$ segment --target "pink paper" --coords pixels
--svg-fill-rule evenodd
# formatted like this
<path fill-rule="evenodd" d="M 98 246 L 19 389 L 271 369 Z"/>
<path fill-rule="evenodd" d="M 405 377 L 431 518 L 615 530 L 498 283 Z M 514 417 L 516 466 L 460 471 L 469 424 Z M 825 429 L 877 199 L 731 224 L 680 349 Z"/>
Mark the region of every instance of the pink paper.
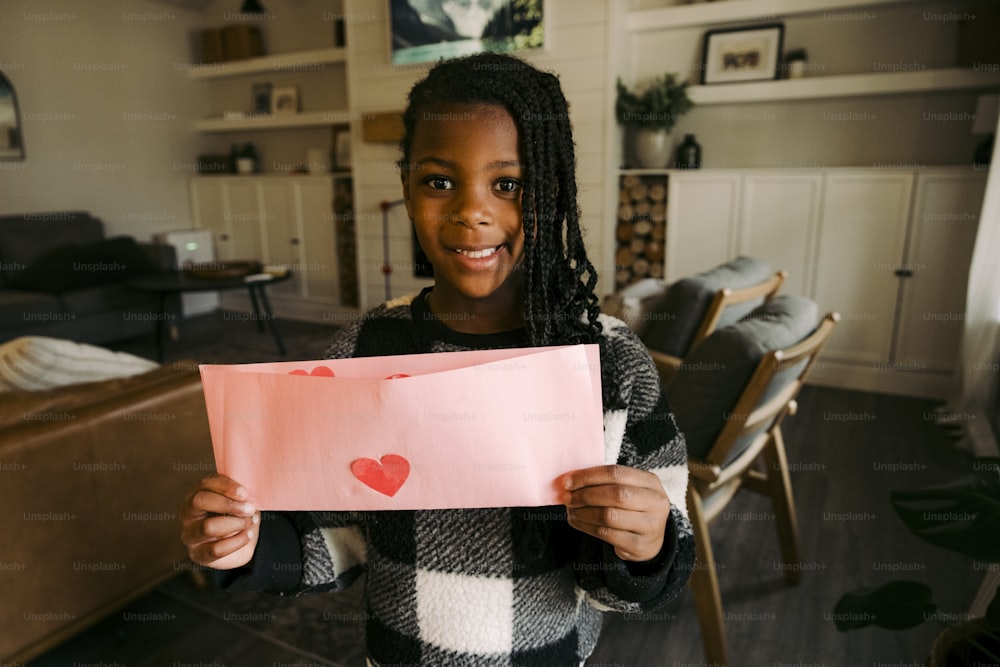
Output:
<path fill-rule="evenodd" d="M 204 365 L 200 366 L 217 469 L 248 487 L 260 510 L 346 510 L 425 509 L 559 505 L 560 493 L 553 482 L 565 472 L 604 464 L 603 423 L 598 345 L 567 346 L 237 365 Z"/>

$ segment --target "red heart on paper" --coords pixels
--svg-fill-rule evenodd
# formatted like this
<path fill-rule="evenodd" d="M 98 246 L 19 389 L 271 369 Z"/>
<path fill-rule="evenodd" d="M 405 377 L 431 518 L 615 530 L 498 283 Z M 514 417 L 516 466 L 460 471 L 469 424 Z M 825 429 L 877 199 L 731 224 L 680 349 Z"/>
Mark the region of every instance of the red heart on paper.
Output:
<path fill-rule="evenodd" d="M 361 482 L 372 489 L 390 497 L 394 496 L 405 482 L 410 472 L 410 465 L 408 460 L 400 455 L 388 454 L 381 457 L 380 461 L 368 458 L 355 459 L 351 464 L 352 473 Z"/>
<path fill-rule="evenodd" d="M 323 366 L 316 366 L 310 373 L 304 370 L 298 369 L 288 372 L 292 375 L 306 375 L 328 377 L 335 377 L 335 373 L 329 367 Z"/>

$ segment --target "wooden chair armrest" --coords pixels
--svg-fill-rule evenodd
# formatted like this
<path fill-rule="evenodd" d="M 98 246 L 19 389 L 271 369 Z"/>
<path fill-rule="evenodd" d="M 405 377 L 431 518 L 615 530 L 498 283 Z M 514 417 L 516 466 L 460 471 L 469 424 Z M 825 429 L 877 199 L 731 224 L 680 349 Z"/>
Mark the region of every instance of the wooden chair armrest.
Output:
<path fill-rule="evenodd" d="M 676 373 L 682 363 L 682 359 L 666 353 L 647 348 L 650 355 L 656 367 L 661 380 L 661 387 L 666 387 Z"/>
<path fill-rule="evenodd" d="M 691 476 L 707 483 L 712 483 L 718 480 L 723 470 L 717 465 L 698 459 L 692 457 L 688 457 L 688 471 Z"/>

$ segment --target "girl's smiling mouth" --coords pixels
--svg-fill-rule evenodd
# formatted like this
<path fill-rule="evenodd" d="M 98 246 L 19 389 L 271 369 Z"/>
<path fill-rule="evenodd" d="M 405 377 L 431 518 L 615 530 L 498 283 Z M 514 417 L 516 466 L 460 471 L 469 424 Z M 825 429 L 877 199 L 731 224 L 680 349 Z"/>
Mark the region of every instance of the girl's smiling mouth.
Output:
<path fill-rule="evenodd" d="M 472 259 L 479 259 L 489 257 L 499 252 L 507 244 L 501 244 L 494 246 L 489 246 L 484 248 L 460 247 L 454 247 L 449 249 L 453 252 Z"/>

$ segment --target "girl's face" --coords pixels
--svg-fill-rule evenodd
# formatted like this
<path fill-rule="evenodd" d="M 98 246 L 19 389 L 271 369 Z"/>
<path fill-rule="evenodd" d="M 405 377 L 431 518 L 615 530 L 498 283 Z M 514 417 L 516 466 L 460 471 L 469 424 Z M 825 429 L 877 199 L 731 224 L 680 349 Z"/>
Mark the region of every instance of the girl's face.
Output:
<path fill-rule="evenodd" d="M 421 246 L 434 268 L 436 297 L 447 298 L 451 303 L 493 299 L 497 303 L 510 303 L 519 296 L 521 281 L 518 269 L 523 257 L 524 241 L 521 201 L 522 165 L 519 157 L 517 128 L 509 112 L 497 105 L 463 105 L 448 107 L 436 113 L 424 112 L 415 126 L 409 163 L 401 173 L 405 203 Z"/>

